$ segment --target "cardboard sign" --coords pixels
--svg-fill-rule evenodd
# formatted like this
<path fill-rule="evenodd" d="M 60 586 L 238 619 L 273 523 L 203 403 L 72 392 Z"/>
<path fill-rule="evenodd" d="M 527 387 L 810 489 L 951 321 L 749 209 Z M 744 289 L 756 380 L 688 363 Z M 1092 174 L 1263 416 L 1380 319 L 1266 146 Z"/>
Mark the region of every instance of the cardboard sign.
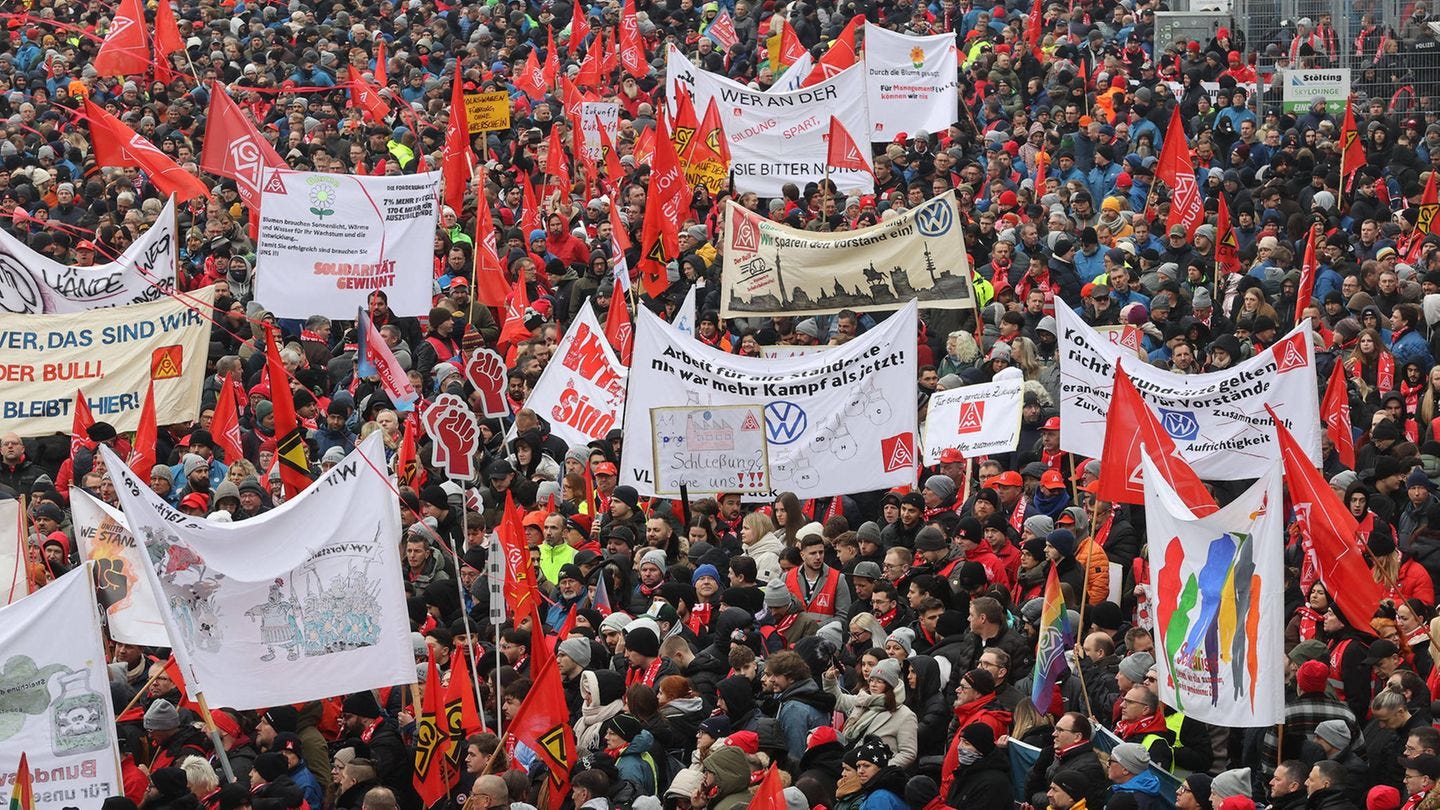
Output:
<path fill-rule="evenodd" d="M 650 411 L 657 496 L 679 497 L 682 484 L 691 492 L 734 492 L 765 495 L 770 493 L 768 453 L 762 405 L 749 405 L 658 407 Z"/>
<path fill-rule="evenodd" d="M 509 94 L 503 91 L 496 92 L 464 94 L 468 126 L 470 134 L 482 132 L 505 130 L 511 128 L 511 107 Z"/>

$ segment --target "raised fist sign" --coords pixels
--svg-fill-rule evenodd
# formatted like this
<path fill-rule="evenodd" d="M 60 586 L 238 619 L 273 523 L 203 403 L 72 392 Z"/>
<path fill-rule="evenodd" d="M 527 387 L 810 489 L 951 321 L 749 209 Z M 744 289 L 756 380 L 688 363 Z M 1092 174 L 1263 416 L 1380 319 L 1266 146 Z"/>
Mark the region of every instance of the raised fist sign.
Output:
<path fill-rule="evenodd" d="M 475 474 L 474 456 L 479 444 L 479 431 L 475 416 L 463 399 L 453 394 L 440 395 L 425 411 L 422 420 L 426 433 L 434 443 L 434 465 L 443 469 L 448 477 L 454 479 L 472 479 Z"/>
<path fill-rule="evenodd" d="M 471 354 L 464 368 L 464 375 L 475 389 L 479 399 L 483 416 L 487 418 L 500 418 L 510 415 L 505 395 L 506 370 L 502 357 L 492 349 L 478 349 Z"/>

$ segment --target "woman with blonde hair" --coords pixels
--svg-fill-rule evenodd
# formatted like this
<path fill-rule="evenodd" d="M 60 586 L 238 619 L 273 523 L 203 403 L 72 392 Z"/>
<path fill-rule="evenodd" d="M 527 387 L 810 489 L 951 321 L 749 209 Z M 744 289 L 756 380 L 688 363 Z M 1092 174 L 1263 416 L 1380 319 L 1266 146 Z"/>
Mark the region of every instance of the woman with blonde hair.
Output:
<path fill-rule="evenodd" d="M 1025 381 L 1038 381 L 1042 370 L 1035 345 L 1029 338 L 1021 336 L 1010 341 L 1010 349 L 1011 365 L 1021 371 Z"/>
<path fill-rule="evenodd" d="M 779 555 L 784 547 L 780 534 L 770 516 L 762 512 L 756 511 L 746 514 L 742 521 L 740 534 L 745 554 L 755 560 L 758 580 L 768 582 L 780 576 L 780 568 Z"/>
<path fill-rule="evenodd" d="M 975 368 L 980 358 L 980 352 L 973 335 L 964 331 L 953 331 L 947 337 L 945 346 L 946 354 L 937 367 L 937 375 L 941 377 L 951 374 L 961 375 L 963 371 Z"/>

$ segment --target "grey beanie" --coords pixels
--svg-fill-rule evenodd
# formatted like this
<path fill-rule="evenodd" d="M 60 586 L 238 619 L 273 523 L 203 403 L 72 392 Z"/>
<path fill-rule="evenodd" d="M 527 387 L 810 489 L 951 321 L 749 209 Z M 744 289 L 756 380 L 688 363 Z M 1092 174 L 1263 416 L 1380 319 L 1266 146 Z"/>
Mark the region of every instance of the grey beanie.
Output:
<path fill-rule="evenodd" d="M 1337 488 L 1342 491 L 1350 489 L 1348 488 L 1359 480 L 1357 473 L 1351 470 L 1344 470 L 1330 479 L 1329 483 L 1333 488 Z"/>
<path fill-rule="evenodd" d="M 948 391 L 958 389 L 964 385 L 962 378 L 954 373 L 941 377 L 938 381 L 938 389 Z"/>
<path fill-rule="evenodd" d="M 1322 722 L 1315 728 L 1315 735 L 1329 744 L 1333 747 L 1342 751 L 1349 746 L 1352 740 L 1352 734 L 1348 724 L 1343 720 L 1335 719 Z"/>
<path fill-rule="evenodd" d="M 1054 529 L 1054 524 L 1053 519 L 1046 515 L 1035 515 L 1025 520 L 1023 524 L 1023 528 L 1029 531 L 1035 536 L 1042 539 L 1048 536 Z"/>
<path fill-rule="evenodd" d="M 180 721 L 176 707 L 167 700 L 162 698 L 151 704 L 144 714 L 142 724 L 145 731 L 168 730 L 179 729 Z"/>
<path fill-rule="evenodd" d="M 1036 329 L 1037 332 L 1043 331 L 1053 335 L 1058 336 L 1058 329 L 1056 320 L 1053 316 L 1047 315 L 1041 318 L 1037 324 Z"/>
<path fill-rule="evenodd" d="M 767 608 L 785 607 L 790 605 L 794 598 L 781 578 L 776 578 L 766 586 L 764 596 L 764 603 Z"/>
<path fill-rule="evenodd" d="M 915 631 L 908 627 L 901 627 L 890 633 L 886 640 L 887 643 L 893 641 L 900 645 L 906 652 L 907 656 L 913 655 L 913 646 L 915 635 Z"/>
<path fill-rule="evenodd" d="M 957 491 L 956 483 L 949 476 L 941 474 L 936 474 L 928 477 L 924 483 L 924 488 L 932 492 L 939 497 L 942 502 L 947 501 L 955 495 Z"/>
<path fill-rule="evenodd" d="M 653 549 L 641 555 L 636 569 L 646 564 L 653 564 L 663 572 L 666 568 L 666 559 L 664 551 L 659 549 Z"/>
<path fill-rule="evenodd" d="M 592 651 L 591 645 L 586 639 L 577 637 L 564 640 L 558 645 L 557 652 L 568 657 L 582 668 L 588 667 L 591 661 Z"/>
<path fill-rule="evenodd" d="M 1142 683 L 1146 674 L 1155 663 L 1154 657 L 1149 652 L 1135 652 L 1125 657 L 1120 663 L 1118 668 L 1120 673 L 1124 675 L 1131 681 L 1137 684 Z"/>
<path fill-rule="evenodd" d="M 1239 768 L 1225 771 L 1214 778 L 1211 785 L 1212 801 L 1217 804 L 1227 798 L 1235 796 L 1247 797 L 1252 793 L 1251 782 L 1251 768 Z"/>
<path fill-rule="evenodd" d="M 1147 749 L 1142 745 L 1135 743 L 1119 743 L 1111 752 L 1111 759 L 1116 761 L 1130 773 L 1137 774 L 1146 772 L 1151 764 L 1151 760 Z"/>
<path fill-rule="evenodd" d="M 857 536 L 857 541 L 868 539 L 878 544 L 881 539 L 881 530 L 878 524 L 874 521 L 865 521 L 859 527 L 856 532 Z"/>
<path fill-rule="evenodd" d="M 879 679 L 885 682 L 893 689 L 897 688 L 900 682 L 901 670 L 901 662 L 892 658 L 887 658 L 873 667 L 869 677 L 873 679 Z"/>
<path fill-rule="evenodd" d="M 183 476 L 188 477 L 196 468 L 206 465 L 205 459 L 197 454 L 191 453 L 187 453 L 182 458 L 182 466 Z"/>

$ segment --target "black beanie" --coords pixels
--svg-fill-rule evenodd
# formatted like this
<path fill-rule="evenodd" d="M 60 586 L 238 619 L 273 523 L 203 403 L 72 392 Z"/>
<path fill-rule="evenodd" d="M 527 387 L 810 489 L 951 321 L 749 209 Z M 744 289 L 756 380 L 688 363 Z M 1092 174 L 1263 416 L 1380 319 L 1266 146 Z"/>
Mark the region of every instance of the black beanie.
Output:
<path fill-rule="evenodd" d="M 347 695 L 342 704 L 342 712 L 364 718 L 373 718 L 381 716 L 381 709 L 373 693 L 368 690 Z"/>
<path fill-rule="evenodd" d="M 626 648 L 641 655 L 652 658 L 659 655 L 660 642 L 655 632 L 647 627 L 638 627 L 625 635 Z"/>
<path fill-rule="evenodd" d="M 993 730 L 986 723 L 970 723 L 962 730 L 961 735 L 966 741 L 982 755 L 987 755 L 995 749 L 995 739 Z"/>

